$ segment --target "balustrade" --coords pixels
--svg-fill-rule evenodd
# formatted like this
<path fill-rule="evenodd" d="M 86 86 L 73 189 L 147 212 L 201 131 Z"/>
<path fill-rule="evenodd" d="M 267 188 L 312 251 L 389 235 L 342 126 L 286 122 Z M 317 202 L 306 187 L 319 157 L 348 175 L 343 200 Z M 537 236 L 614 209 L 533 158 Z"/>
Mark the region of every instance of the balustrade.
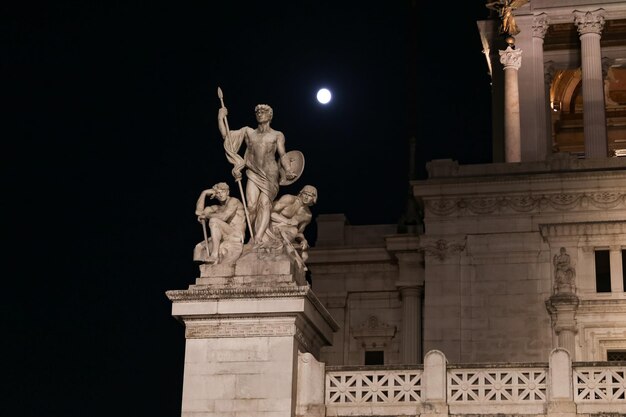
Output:
<path fill-rule="evenodd" d="M 557 398 L 559 404 L 568 403 L 577 408 L 579 414 L 594 412 L 626 414 L 626 367 L 624 363 L 571 363 L 563 368 L 550 370 L 550 366 L 563 366 L 563 364 L 528 364 L 447 365 L 445 361 L 429 365 L 427 354 L 424 366 L 410 369 L 403 367 L 365 368 L 332 367 L 326 371 L 325 394 L 326 415 L 381 415 L 456 414 L 503 414 L 549 415 Z M 432 401 L 426 399 L 426 393 L 431 392 L 445 392 L 444 411 L 439 408 L 433 413 Z M 430 382 L 424 370 L 439 367 L 445 367 L 445 381 L 435 378 Z M 570 356 L 562 349 L 556 349 L 553 354 Z M 572 398 L 562 398 L 561 393 L 572 391 Z M 563 390 L 563 384 L 571 386 L 571 390 Z M 429 391 L 428 383 L 438 385 Z"/>

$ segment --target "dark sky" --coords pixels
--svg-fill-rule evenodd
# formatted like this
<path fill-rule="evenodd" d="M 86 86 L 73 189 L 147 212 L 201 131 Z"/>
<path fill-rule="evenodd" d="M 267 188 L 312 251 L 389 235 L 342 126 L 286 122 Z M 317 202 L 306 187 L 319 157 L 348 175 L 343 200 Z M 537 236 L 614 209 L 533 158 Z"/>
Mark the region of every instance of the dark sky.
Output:
<path fill-rule="evenodd" d="M 253 107 L 260 102 L 274 107 L 272 127 L 285 133 L 287 150 L 301 150 L 307 161 L 301 180 L 279 193 L 296 193 L 305 183 L 317 186 L 320 195 L 313 214 L 344 212 L 352 224 L 396 223 L 402 212 L 408 185 L 408 137 L 417 137 L 417 176 L 425 178 L 424 162 L 437 158 L 453 158 L 463 163 L 490 162 L 490 118 L 489 81 L 475 22 L 489 15 L 481 0 L 455 3 L 417 2 L 422 10 L 413 16 L 407 1 L 179 2 L 155 0 L 114 2 L 58 1 L 43 5 L 24 2 L 1 11 L 0 62 L 3 110 L 2 172 L 5 299 L 3 306 L 8 369 L 3 375 L 10 386 L 0 407 L 0 415 L 39 416 L 179 416 L 184 354 L 184 327 L 172 318 L 165 290 L 187 288 L 199 273 L 192 261 L 192 248 L 203 236 L 193 213 L 198 194 L 218 181 L 228 181 L 236 194 L 216 123 L 218 85 L 223 89 L 231 128 L 255 125 Z M 319 86 L 331 88 L 335 99 L 324 108 L 313 99 Z"/>

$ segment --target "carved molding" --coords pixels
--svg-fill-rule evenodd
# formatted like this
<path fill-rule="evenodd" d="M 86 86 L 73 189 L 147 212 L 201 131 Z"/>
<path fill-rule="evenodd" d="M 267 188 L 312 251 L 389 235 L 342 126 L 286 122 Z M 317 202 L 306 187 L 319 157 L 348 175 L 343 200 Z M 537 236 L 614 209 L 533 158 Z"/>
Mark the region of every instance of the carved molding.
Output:
<path fill-rule="evenodd" d="M 622 206 L 626 206 L 626 192 L 603 192 L 546 194 L 538 195 L 526 195 L 472 198 L 451 198 L 425 201 L 425 207 L 428 212 L 441 216 L 447 216 L 462 212 L 478 215 L 488 214 L 498 212 L 513 212 L 528 213 L 548 209 L 559 211 L 569 211 L 582 207 L 586 209 L 609 210 Z"/>
<path fill-rule="evenodd" d="M 462 252 L 465 248 L 466 244 L 466 240 L 460 243 L 458 242 L 449 242 L 443 239 L 439 239 L 431 243 L 421 246 L 418 250 L 424 253 L 425 255 L 433 257 L 439 260 L 439 261 L 443 261 L 450 255 Z"/>
<path fill-rule="evenodd" d="M 395 337 L 396 331 L 396 327 L 387 324 L 379 320 L 378 316 L 372 315 L 358 327 L 352 330 L 352 334 L 355 339 L 359 340 L 363 348 L 373 348 L 386 347 L 390 344 L 391 339 Z"/>
<path fill-rule="evenodd" d="M 295 287 L 253 288 L 248 287 L 242 288 L 217 289 L 207 288 L 196 288 L 185 290 L 171 290 L 166 292 L 167 297 L 174 303 L 185 303 L 209 301 L 214 302 L 218 300 L 243 299 L 252 301 L 266 299 L 290 299 L 294 298 L 306 299 L 334 330 L 337 330 L 338 326 L 330 314 L 312 291 L 308 285 L 306 286 Z M 222 317 L 227 317 L 227 315 L 222 315 Z"/>
<path fill-rule="evenodd" d="M 304 350 L 317 355 L 322 346 L 327 345 L 304 319 L 294 316 L 254 319 L 247 316 L 223 316 L 215 319 L 208 318 L 190 319 L 185 319 L 185 338 L 190 339 L 232 338 L 267 337 L 294 337 Z"/>
<path fill-rule="evenodd" d="M 240 338 L 249 337 L 264 337 L 295 336 L 297 332 L 296 326 L 293 321 L 289 322 L 284 321 L 278 322 L 249 320 L 247 321 L 228 322 L 220 321 L 211 322 L 201 321 L 196 322 L 192 321 L 186 321 L 185 338 L 190 339 L 219 338 L 229 338 L 236 337 Z"/>
<path fill-rule="evenodd" d="M 252 299 L 261 298 L 294 297 L 309 297 L 312 295 L 309 286 L 301 286 L 299 287 L 292 287 L 258 288 L 247 287 L 241 288 L 223 288 L 217 289 L 207 288 L 203 288 L 183 290 L 172 290 L 166 291 L 167 297 L 173 302 L 190 302 L 228 298 L 233 298 L 240 299 L 245 298 Z"/>
<path fill-rule="evenodd" d="M 612 349 L 626 349 L 626 328 L 605 323 L 584 323 L 581 327 L 581 337 L 580 344 L 583 354 L 583 359 L 589 361 L 606 361 L 607 350 Z"/>

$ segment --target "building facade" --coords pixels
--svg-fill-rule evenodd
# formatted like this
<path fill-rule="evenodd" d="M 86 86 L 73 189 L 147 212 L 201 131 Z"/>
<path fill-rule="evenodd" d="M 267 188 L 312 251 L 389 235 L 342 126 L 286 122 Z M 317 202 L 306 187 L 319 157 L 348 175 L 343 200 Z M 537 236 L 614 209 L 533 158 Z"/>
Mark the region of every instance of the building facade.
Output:
<path fill-rule="evenodd" d="M 626 147 L 626 65 L 626 6 L 625 2 L 533 1 L 513 11 L 520 31 L 508 45 L 498 31 L 498 19 L 478 22 L 486 58 L 493 79 L 494 133 L 494 164 L 461 166 L 451 159 L 428 162 L 428 179 L 411 182 L 414 197 L 423 207 L 423 225 L 417 233 L 398 233 L 397 225 L 351 226 L 342 215 L 318 215 L 318 240 L 309 260 L 314 290 L 342 327 L 331 347 L 324 348 L 322 360 L 334 365 L 421 363 L 424 353 L 434 349 L 441 350 L 450 362 L 521 362 L 546 361 L 552 348 L 567 348 L 574 360 L 597 361 L 622 358 L 626 351 L 626 297 L 624 290 L 626 251 L 626 159 L 620 158 Z M 502 163 L 507 140 L 506 115 L 504 71 L 517 71 L 517 93 L 520 159 L 516 163 Z M 513 67 L 504 55 L 506 50 L 519 58 Z"/>

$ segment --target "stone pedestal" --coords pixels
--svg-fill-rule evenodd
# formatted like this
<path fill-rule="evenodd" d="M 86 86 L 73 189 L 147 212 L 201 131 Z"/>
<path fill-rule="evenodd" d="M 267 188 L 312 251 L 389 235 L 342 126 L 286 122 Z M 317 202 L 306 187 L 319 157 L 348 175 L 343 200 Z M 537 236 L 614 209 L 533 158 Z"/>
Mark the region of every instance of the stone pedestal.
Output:
<path fill-rule="evenodd" d="M 172 315 L 184 323 L 186 341 L 182 409 L 182 417 L 236 416 L 243 415 L 287 417 L 296 416 L 298 384 L 298 354 L 310 353 L 309 361 L 319 359 L 320 347 L 331 344 L 333 332 L 339 328 L 305 282 L 304 271 L 286 256 L 275 256 L 265 259 L 257 253 L 250 253 L 241 257 L 235 265 L 201 265 L 201 277 L 186 290 L 167 291 L 167 296 L 173 302 Z M 307 409 L 317 409 L 307 399 Z M 323 391 L 323 378 L 318 383 Z"/>
<path fill-rule="evenodd" d="M 571 417 L 576 416 L 576 405 L 573 399 L 572 374 L 572 367 L 570 354 L 566 349 L 556 348 L 551 353 L 549 361 L 549 382 L 550 386 L 549 395 L 549 400 L 546 415 L 549 417 Z"/>
<path fill-rule="evenodd" d="M 546 306 L 551 316 L 553 328 L 557 336 L 558 347 L 567 350 L 573 359 L 575 358 L 576 350 L 575 339 L 577 331 L 576 322 L 576 313 L 581 300 L 573 293 L 560 293 L 552 296 L 546 301 Z"/>

